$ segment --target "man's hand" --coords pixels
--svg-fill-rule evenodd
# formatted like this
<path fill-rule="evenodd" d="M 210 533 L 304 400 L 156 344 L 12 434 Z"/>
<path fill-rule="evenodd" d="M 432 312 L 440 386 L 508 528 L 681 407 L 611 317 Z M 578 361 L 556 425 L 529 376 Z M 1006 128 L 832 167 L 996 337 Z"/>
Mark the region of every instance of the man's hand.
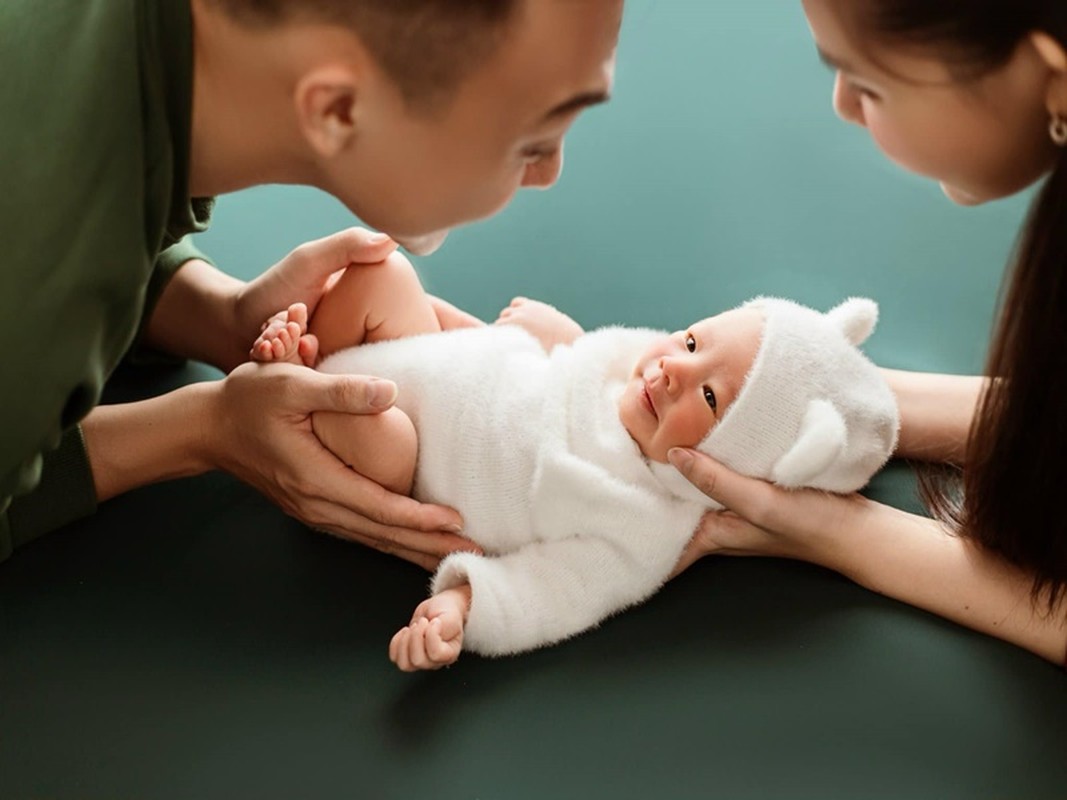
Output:
<path fill-rule="evenodd" d="M 294 303 L 304 303 L 310 314 L 343 270 L 353 264 L 379 265 L 396 249 L 396 244 L 387 236 L 357 227 L 300 246 L 249 284 L 224 273 L 202 260 L 191 260 L 181 267 L 167 285 L 154 309 L 146 330 L 145 343 L 171 355 L 203 361 L 228 373 L 247 359 L 249 347 L 259 334 L 263 320 Z"/>
<path fill-rule="evenodd" d="M 258 337 L 263 322 L 278 311 L 295 303 L 303 303 L 311 317 L 323 295 L 349 265 L 380 265 L 398 246 L 386 235 L 355 227 L 299 246 L 260 276 L 242 287 L 234 299 L 234 316 L 240 335 L 242 360 L 247 357 L 248 345 Z"/>
<path fill-rule="evenodd" d="M 426 504 L 390 492 L 356 473 L 327 450 L 313 433 L 311 419 L 313 412 L 378 413 L 392 405 L 397 390 L 391 382 L 355 375 L 328 375 L 291 364 L 247 364 L 232 371 L 213 393 L 202 440 L 209 464 L 232 474 L 265 494 L 286 512 L 313 527 L 401 557 L 432 570 L 452 550 L 478 550 L 459 534 L 463 519 L 452 509 Z"/>
<path fill-rule="evenodd" d="M 422 602 L 416 609 L 409 625 L 399 630 L 390 641 L 389 657 L 402 671 L 429 670 L 437 669 L 455 662 L 458 658 L 462 649 L 464 627 L 470 604 L 470 586 L 466 585 L 444 591 Z"/>

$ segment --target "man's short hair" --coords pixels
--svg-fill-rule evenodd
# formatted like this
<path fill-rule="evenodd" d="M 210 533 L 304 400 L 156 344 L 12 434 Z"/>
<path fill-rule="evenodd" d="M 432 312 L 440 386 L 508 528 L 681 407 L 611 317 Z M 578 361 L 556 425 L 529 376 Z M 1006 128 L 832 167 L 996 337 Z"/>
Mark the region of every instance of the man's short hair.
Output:
<path fill-rule="evenodd" d="M 496 51 L 521 0 L 213 0 L 228 16 L 242 24 L 267 26 L 293 22 L 319 22 L 344 26 L 355 31 L 372 56 L 399 88 L 410 107 L 427 109 L 448 98 L 466 76 Z"/>

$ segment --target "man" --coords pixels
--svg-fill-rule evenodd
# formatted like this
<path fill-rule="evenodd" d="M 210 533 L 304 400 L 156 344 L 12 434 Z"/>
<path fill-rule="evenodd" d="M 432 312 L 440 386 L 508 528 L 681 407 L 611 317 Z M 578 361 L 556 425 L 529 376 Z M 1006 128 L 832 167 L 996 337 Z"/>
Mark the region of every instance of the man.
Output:
<path fill-rule="evenodd" d="M 623 0 L 56 0 L 45 13 L 34 0 L 8 0 L 0 11 L 8 42 L 0 56 L 0 159 L 4 172 L 0 233 L 6 252 L 0 279 L 0 307 L 12 337 L 0 364 L 0 557 L 43 532 L 91 511 L 97 502 L 150 482 L 217 469 L 228 470 L 307 523 L 428 565 L 463 543 L 460 517 L 450 509 L 419 505 L 362 479 L 325 451 L 311 433 L 310 414 L 318 409 L 372 414 L 391 405 L 396 388 L 385 381 L 321 375 L 287 365 L 240 366 L 263 318 L 294 301 L 314 308 L 333 274 L 352 263 L 375 264 L 396 246 L 390 238 L 355 229 L 302 247 L 248 285 L 218 272 L 184 238 L 208 223 L 211 196 L 264 183 L 304 183 L 331 192 L 367 223 L 417 252 L 432 252 L 452 226 L 494 214 L 523 186 L 548 188 L 559 177 L 564 135 L 582 108 L 608 99 Z M 230 373 L 221 381 L 192 385 L 140 403 L 95 407 L 107 377 L 135 339 L 138 347 L 204 360 Z M 457 311 L 438 305 L 445 324 Z"/>

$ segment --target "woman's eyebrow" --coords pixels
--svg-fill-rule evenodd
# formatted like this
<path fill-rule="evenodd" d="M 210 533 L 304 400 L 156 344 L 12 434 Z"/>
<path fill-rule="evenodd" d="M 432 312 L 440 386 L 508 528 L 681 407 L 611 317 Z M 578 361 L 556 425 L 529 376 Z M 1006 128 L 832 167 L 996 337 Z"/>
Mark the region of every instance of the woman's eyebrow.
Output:
<path fill-rule="evenodd" d="M 830 54 L 825 51 L 820 47 L 816 47 L 820 61 L 829 68 L 833 70 L 838 70 L 846 72 L 856 72 L 855 67 L 848 61 Z"/>

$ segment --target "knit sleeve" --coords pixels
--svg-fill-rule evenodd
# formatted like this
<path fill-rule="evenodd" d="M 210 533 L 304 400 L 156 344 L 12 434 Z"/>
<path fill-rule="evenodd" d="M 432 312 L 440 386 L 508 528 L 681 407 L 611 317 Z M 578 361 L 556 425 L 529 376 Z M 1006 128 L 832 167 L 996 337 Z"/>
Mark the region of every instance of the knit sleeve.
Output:
<path fill-rule="evenodd" d="M 556 643 L 597 625 L 600 621 L 650 596 L 665 580 L 666 574 L 653 572 L 623 549 L 606 540 L 594 537 L 576 537 L 559 541 L 537 542 L 497 558 L 459 552 L 445 559 L 434 578 L 432 588 L 434 593 L 469 582 L 472 599 L 464 637 L 464 648 L 488 656 L 509 655 Z"/>
<path fill-rule="evenodd" d="M 213 264 L 213 262 L 194 245 L 190 236 L 186 236 L 161 252 L 157 259 L 147 288 L 144 307 L 136 336 L 125 358 L 126 362 L 136 366 L 160 363 L 174 363 L 180 360 L 168 354 L 153 349 L 142 343 L 146 327 L 164 290 L 180 268 L 191 260 L 200 260 Z"/>

